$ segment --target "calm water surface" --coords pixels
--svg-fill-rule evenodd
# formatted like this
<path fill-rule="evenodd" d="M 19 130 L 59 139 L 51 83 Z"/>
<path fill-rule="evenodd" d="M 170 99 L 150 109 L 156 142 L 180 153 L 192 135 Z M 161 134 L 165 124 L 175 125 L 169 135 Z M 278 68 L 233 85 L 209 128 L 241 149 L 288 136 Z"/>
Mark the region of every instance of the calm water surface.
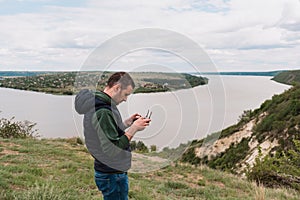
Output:
<path fill-rule="evenodd" d="M 254 109 L 259 107 L 266 99 L 270 99 L 275 94 L 279 94 L 290 87 L 273 81 L 269 77 L 235 76 L 222 76 L 221 80 L 216 76 L 207 76 L 209 79 L 209 84 L 191 89 L 173 92 L 149 94 L 139 94 L 131 95 L 127 102 L 123 103 L 119 106 L 121 113 L 124 118 L 130 114 L 137 112 L 144 116 L 149 108 L 153 112 L 151 125 L 147 129 L 142 132 L 137 133 L 136 140 L 142 140 L 148 145 L 154 144 L 161 148 L 167 146 L 174 147 L 191 140 L 200 138 L 210 133 L 218 131 L 235 123 L 244 110 Z M 14 117 L 18 120 L 28 120 L 37 123 L 37 127 L 41 136 L 49 138 L 80 136 L 82 138 L 82 116 L 77 115 L 74 110 L 73 104 L 74 96 L 59 96 L 34 92 L 23 91 L 11 89 L 0 88 L 0 92 L 1 96 L 0 101 L 0 117 L 4 117 L 9 118 Z"/>

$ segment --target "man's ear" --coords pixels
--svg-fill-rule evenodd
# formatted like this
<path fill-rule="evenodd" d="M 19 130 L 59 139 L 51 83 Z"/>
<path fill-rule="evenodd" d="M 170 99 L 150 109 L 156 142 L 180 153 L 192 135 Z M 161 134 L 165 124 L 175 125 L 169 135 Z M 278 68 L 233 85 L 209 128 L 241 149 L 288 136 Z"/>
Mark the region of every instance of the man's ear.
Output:
<path fill-rule="evenodd" d="M 121 89 L 121 83 L 120 85 L 119 83 L 115 85 L 114 88 L 115 92 L 119 92 Z"/>

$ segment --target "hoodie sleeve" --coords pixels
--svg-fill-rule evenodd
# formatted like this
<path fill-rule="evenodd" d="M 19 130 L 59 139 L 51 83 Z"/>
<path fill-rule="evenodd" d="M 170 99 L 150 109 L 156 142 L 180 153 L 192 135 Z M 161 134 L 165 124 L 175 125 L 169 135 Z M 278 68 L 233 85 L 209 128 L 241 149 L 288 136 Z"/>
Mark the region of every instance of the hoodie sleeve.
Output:
<path fill-rule="evenodd" d="M 128 136 L 123 135 L 119 137 L 118 135 L 117 126 L 112 113 L 110 110 L 106 109 L 100 109 L 94 114 L 93 118 L 92 123 L 96 130 L 100 141 L 101 146 L 103 150 L 106 154 L 114 156 L 122 150 L 123 150 L 127 149 L 129 145 L 129 141 L 127 137 Z"/>

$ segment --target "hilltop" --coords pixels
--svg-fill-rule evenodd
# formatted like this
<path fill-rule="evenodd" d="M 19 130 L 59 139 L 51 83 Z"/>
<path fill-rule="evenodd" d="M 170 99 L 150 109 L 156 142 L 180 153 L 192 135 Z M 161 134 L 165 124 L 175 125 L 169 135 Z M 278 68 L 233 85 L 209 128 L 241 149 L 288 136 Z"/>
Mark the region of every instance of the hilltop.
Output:
<path fill-rule="evenodd" d="M 8 73 L 1 72 L 5 75 L 0 80 L 0 87 L 12 88 L 17 89 L 26 90 L 56 94 L 71 95 L 76 94 L 79 90 L 87 88 L 94 89 L 103 90 L 107 80 L 113 72 L 100 72 L 85 71 L 81 72 L 34 72 L 30 73 L 28 72 Z M 203 77 L 182 73 L 168 73 L 146 72 L 129 72 L 136 84 L 135 93 L 164 92 L 182 89 L 186 89 L 197 86 L 207 84 L 209 79 Z M 14 76 L 7 76 L 9 75 L 16 75 Z"/>
<path fill-rule="evenodd" d="M 93 177 L 93 160 L 78 138 L 62 139 L 38 139 L 30 138 L 16 139 L 12 138 L 10 139 L 0 139 L 0 199 L 6 200 L 49 199 L 53 200 L 86 199 L 101 199 L 101 196 L 95 185 Z M 247 200 L 258 199 L 267 199 L 282 200 L 286 199 L 297 200 L 297 194 L 294 190 L 280 189 L 269 189 L 257 186 L 253 183 L 242 179 L 234 175 L 205 167 L 197 167 L 187 164 L 174 163 L 173 164 L 152 172 L 140 173 L 129 172 L 130 187 L 129 198 L 143 200 L 158 199 L 162 200 L 193 199 L 221 199 L 243 199 Z M 140 162 L 139 157 L 135 157 L 133 162 Z M 158 163 L 150 163 L 153 165 Z"/>
<path fill-rule="evenodd" d="M 286 77 L 282 82 L 286 82 L 290 83 L 293 77 L 294 86 L 280 95 L 274 95 L 271 100 L 266 101 L 257 109 L 253 111 L 252 110 L 244 111 L 240 117 L 240 121 L 236 124 L 225 129 L 220 132 L 211 135 L 203 139 L 193 141 L 190 147 L 183 155 L 182 161 L 197 165 L 201 164 L 205 164 L 212 168 L 218 169 L 247 177 L 248 179 L 256 181 L 271 187 L 279 187 L 281 186 L 294 188 L 300 191 L 300 126 L 300 86 L 298 80 L 298 72 L 291 71 L 288 73 L 278 74 L 274 79 Z"/>

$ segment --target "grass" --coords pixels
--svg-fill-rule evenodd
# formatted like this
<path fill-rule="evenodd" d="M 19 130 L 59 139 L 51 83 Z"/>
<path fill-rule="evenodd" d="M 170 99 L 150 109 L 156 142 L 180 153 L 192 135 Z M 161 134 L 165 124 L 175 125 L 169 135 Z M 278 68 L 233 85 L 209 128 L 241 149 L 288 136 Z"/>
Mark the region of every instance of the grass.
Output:
<path fill-rule="evenodd" d="M 0 166 L 0 174 L 3 174 L 5 178 L 1 181 L 0 193 L 3 197 L 0 196 L 0 199 L 22 199 L 24 196 L 33 195 L 32 200 L 35 195 L 39 195 L 43 191 L 47 191 L 48 197 L 44 199 L 67 199 L 86 199 L 87 195 L 91 199 L 96 199 L 100 197 L 93 183 L 93 170 L 92 172 L 93 161 L 82 145 L 76 146 L 66 141 L 60 140 L 13 139 L 9 140 L 1 140 L 1 145 L 5 150 L 6 154 L 0 156 L 0 162 L 5 164 Z M 53 197 L 52 190 L 62 197 Z"/>
<path fill-rule="evenodd" d="M 102 199 L 101 194 L 97 189 L 94 183 L 93 174 L 93 160 L 83 145 L 79 145 L 76 139 L 36 140 L 38 139 L 0 139 L 0 199 L 9 200 L 22 199 L 37 199 L 41 200 L 52 199 L 57 200 L 64 199 Z M 294 199 L 298 199 L 299 195 L 296 191 L 285 189 L 271 189 L 256 186 L 255 184 L 230 174 L 215 170 L 210 169 L 204 166 L 196 167 L 186 164 L 174 164 L 158 170 L 146 173 L 129 173 L 130 186 L 129 199 L 139 199 L 143 200 L 158 199 L 163 200 L 168 199 L 225 199 L 229 200 L 238 199 L 273 199 L 277 200 Z"/>

